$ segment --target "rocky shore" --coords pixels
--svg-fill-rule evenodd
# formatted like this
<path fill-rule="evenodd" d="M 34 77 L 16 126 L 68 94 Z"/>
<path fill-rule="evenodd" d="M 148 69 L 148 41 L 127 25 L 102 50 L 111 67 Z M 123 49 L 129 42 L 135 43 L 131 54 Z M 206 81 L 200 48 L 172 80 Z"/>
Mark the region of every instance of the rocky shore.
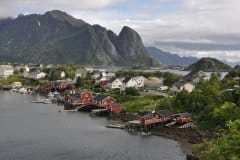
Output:
<path fill-rule="evenodd" d="M 178 141 L 181 145 L 184 152 L 185 154 L 186 152 L 187 158 L 189 160 L 197 160 L 198 158 L 194 156 L 193 151 L 193 145 L 198 144 L 202 142 L 206 139 L 211 139 L 214 137 L 198 129 L 187 128 L 183 129 L 184 128 L 179 128 L 176 126 L 168 127 L 162 126 L 158 126 L 154 128 L 149 130 L 147 130 L 153 134 L 151 135 L 160 136 L 166 138 L 172 139 Z M 137 115 L 127 114 L 122 113 L 122 114 L 115 115 L 111 115 L 109 118 L 113 120 L 117 121 L 120 123 L 125 123 L 132 120 L 136 119 Z"/>

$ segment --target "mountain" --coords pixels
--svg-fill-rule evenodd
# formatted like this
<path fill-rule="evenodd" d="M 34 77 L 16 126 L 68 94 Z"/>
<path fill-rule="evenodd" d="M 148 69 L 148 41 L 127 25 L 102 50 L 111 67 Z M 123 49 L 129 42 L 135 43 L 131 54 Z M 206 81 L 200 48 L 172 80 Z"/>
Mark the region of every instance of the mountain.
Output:
<path fill-rule="evenodd" d="M 153 47 L 147 47 L 148 52 L 150 53 L 151 57 L 158 60 L 161 64 L 168 65 L 181 65 L 186 66 L 196 62 L 198 59 L 194 57 L 182 57 L 176 54 L 172 54 L 168 52 L 165 52 L 157 48 Z"/>
<path fill-rule="evenodd" d="M 201 58 L 200 60 L 195 63 L 190 65 L 191 66 L 186 67 L 185 70 L 194 71 L 227 71 L 231 70 L 231 67 L 228 65 L 214 58 Z"/>
<path fill-rule="evenodd" d="M 113 32 L 99 25 L 91 25 L 79 19 L 75 19 L 75 18 L 62 11 L 55 10 L 53 11 L 49 11 L 42 15 L 37 14 L 25 15 L 27 16 L 21 15 L 14 19 L 9 18 L 0 20 L 0 61 L 10 61 L 40 63 L 48 64 L 49 63 L 57 64 L 68 63 L 75 63 L 85 65 L 120 65 L 151 66 L 156 64 L 147 51 L 142 42 L 142 40 L 138 33 L 132 29 L 126 26 L 122 29 L 119 35 L 117 35 Z"/>

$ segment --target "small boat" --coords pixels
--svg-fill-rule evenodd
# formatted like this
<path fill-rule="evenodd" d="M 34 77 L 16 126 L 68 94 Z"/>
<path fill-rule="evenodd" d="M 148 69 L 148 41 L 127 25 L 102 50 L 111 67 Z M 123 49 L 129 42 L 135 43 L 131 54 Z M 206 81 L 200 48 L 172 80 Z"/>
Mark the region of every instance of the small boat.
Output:
<path fill-rule="evenodd" d="M 52 100 L 50 99 L 42 99 L 42 103 L 47 104 L 51 104 L 52 102 Z"/>
<path fill-rule="evenodd" d="M 47 97 L 51 97 L 50 98 L 54 97 L 54 94 L 51 92 L 49 92 L 47 96 Z"/>
<path fill-rule="evenodd" d="M 29 103 L 37 103 L 50 104 L 52 103 L 51 99 L 39 99 L 37 100 L 29 101 Z"/>
<path fill-rule="evenodd" d="M 19 91 L 19 93 L 24 94 L 28 93 L 27 92 L 27 89 L 25 88 L 20 88 Z"/>
<path fill-rule="evenodd" d="M 110 124 L 105 126 L 108 128 L 112 128 L 119 129 L 124 129 L 124 125 L 120 124 Z"/>

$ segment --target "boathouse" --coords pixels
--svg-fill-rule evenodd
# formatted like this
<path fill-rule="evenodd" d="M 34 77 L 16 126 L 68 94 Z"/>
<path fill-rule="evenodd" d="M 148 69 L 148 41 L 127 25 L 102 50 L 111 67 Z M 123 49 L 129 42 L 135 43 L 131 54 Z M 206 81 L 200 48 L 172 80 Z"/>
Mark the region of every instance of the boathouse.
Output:
<path fill-rule="evenodd" d="M 176 114 L 176 113 L 170 110 L 157 110 L 159 111 L 154 111 L 153 114 L 154 117 L 158 119 L 161 119 L 165 122 L 169 122 L 174 118 L 172 116 Z"/>
<path fill-rule="evenodd" d="M 93 99 L 93 103 L 95 103 L 95 104 L 100 106 L 101 107 L 105 107 L 105 108 L 109 105 L 116 102 L 117 101 L 113 98 L 109 96 L 101 94 L 96 95 Z"/>
<path fill-rule="evenodd" d="M 82 103 L 88 103 L 92 102 L 93 98 L 93 96 L 92 92 L 86 91 L 81 91 L 79 92 L 78 93 L 78 94 L 80 98 Z"/>
<path fill-rule="evenodd" d="M 188 113 L 177 113 L 179 114 L 172 115 L 173 119 L 178 123 L 182 123 L 180 124 L 186 123 L 190 123 L 188 122 L 192 121 L 192 116 Z"/>
<path fill-rule="evenodd" d="M 108 110 L 109 111 L 112 113 L 117 113 L 121 112 L 122 108 L 123 108 L 122 105 L 121 105 L 117 103 L 112 103 L 110 104 L 106 107 Z"/>

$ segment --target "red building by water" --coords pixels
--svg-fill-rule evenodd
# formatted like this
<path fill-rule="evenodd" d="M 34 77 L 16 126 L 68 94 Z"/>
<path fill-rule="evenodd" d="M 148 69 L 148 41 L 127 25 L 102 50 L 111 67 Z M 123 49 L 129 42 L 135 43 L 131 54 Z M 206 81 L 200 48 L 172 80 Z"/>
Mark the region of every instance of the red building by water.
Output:
<path fill-rule="evenodd" d="M 93 103 L 100 106 L 101 107 L 105 107 L 105 108 L 109 105 L 116 102 L 117 101 L 113 98 L 109 96 L 101 94 L 96 95 L 93 99 Z"/>
<path fill-rule="evenodd" d="M 121 105 L 117 103 L 113 103 L 109 104 L 106 108 L 112 113 L 119 113 L 122 109 L 123 108 L 122 105 Z"/>

